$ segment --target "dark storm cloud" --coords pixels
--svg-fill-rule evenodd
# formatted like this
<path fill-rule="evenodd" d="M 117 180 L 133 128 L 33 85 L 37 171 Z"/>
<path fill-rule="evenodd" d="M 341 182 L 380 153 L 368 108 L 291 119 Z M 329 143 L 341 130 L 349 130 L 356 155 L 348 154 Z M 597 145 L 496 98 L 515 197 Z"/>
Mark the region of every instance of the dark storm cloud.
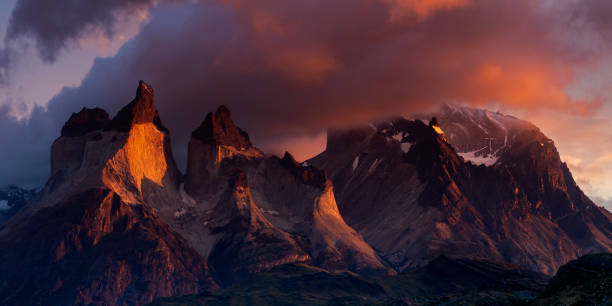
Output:
<path fill-rule="evenodd" d="M 115 32 L 115 23 L 120 16 L 130 15 L 149 8 L 153 4 L 153 0 L 114 0 L 92 1 L 66 0 L 18 0 L 11 15 L 10 21 L 5 39 L 9 41 L 24 37 L 34 39 L 42 59 L 47 62 L 53 62 L 61 50 L 72 45 L 78 44 L 78 40 L 84 36 L 94 33 L 103 35 L 110 38 Z"/>
<path fill-rule="evenodd" d="M 423 1 L 409 0 L 281 1 L 262 0 L 254 1 L 186 2 L 179 4 L 158 6 L 151 11 L 151 22 L 114 57 L 97 61 L 79 88 L 64 90 L 50 101 L 45 111 L 39 110 L 32 115 L 28 129 L 44 125 L 40 145 L 48 145 L 70 113 L 84 106 L 102 106 L 112 114 L 131 99 L 138 80 L 144 79 L 155 87 L 157 104 L 163 121 L 171 130 L 179 163 L 184 162 L 187 138 L 208 112 L 224 103 L 234 112 L 235 121 L 252 135 L 257 145 L 266 149 L 279 139 L 315 134 L 325 128 L 348 125 L 394 114 L 420 110 L 445 101 L 461 101 L 479 105 L 494 101 L 524 108 L 549 108 L 587 115 L 597 109 L 599 101 L 576 100 L 569 97 L 564 90 L 574 80 L 575 70 L 588 60 L 580 46 L 568 49 L 563 30 L 573 22 L 571 10 L 547 10 L 532 0 L 473 0 Z M 82 34 L 92 25 L 106 29 L 108 24 L 91 17 L 72 17 L 72 21 L 49 26 L 68 30 L 55 33 L 19 31 L 52 42 L 42 43 L 52 56 L 69 41 Z M 107 4 L 105 12 L 113 12 L 118 5 Z M 0 132 L 0 145 L 6 144 L 7 135 Z M 21 29 L 39 28 L 24 21 Z M 21 1 L 16 10 L 32 1 Z M 53 18 L 43 17 L 44 22 L 53 22 Z M 20 150 L 28 150 L 29 143 Z"/>
<path fill-rule="evenodd" d="M 189 11 L 180 23 L 169 13 L 158 9 L 152 21 L 130 45 L 108 64 L 122 67 L 121 76 L 91 74 L 87 82 L 104 83 L 110 88 L 124 87 L 128 80 L 147 79 L 161 92 L 159 101 L 163 116 L 178 133 L 185 134 L 196 125 L 206 112 L 221 104 L 228 104 L 255 135 L 277 136 L 309 132 L 331 125 L 343 125 L 400 112 L 416 110 L 444 100 L 459 100 L 481 105 L 493 100 L 521 107 L 550 107 L 588 114 L 597 106 L 597 101 L 572 100 L 563 90 L 573 79 L 573 70 L 580 61 L 575 50 L 567 50 L 558 45 L 558 25 L 564 22 L 542 11 L 531 1 L 463 1 L 459 6 L 431 11 L 424 17 L 412 12 L 410 6 L 397 6 L 410 1 L 320 1 L 294 2 L 261 0 L 226 2 L 217 8 L 209 3 L 184 5 Z"/>

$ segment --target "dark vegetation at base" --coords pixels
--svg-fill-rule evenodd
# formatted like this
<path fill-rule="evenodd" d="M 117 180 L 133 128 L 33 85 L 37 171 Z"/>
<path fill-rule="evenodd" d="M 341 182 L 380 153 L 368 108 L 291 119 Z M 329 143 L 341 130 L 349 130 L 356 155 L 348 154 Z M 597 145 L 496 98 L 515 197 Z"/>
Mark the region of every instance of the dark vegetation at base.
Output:
<path fill-rule="evenodd" d="M 545 287 L 548 279 L 545 275 L 504 264 L 452 258 L 440 256 L 425 267 L 416 269 L 394 276 L 385 276 L 367 277 L 348 272 L 329 272 L 325 270 L 305 265 L 283 265 L 268 272 L 257 274 L 242 282 L 214 293 L 160 299 L 151 304 L 156 306 L 177 305 L 441 305 L 519 305 L 526 304 L 536 298 Z"/>
<path fill-rule="evenodd" d="M 546 289 L 541 295 L 533 304 L 540 305 L 612 305 L 612 254 L 607 253 L 587 255 L 572 261 L 561 267 L 556 275 L 550 282 Z"/>

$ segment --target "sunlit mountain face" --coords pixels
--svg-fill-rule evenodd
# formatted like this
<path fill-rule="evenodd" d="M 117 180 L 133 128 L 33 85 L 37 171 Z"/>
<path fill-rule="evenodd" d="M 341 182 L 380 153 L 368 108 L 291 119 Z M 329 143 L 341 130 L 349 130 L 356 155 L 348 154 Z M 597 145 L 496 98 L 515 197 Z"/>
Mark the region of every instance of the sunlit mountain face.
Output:
<path fill-rule="evenodd" d="M 19 0 L 0 2 L 0 191 L 0 305 L 288 305 L 604 305 L 612 299 L 610 255 L 612 251 L 612 168 L 609 96 L 610 46 L 609 1 L 455 0 L 435 1 L 377 0 L 282 2 L 132 0 L 98 2 Z"/>

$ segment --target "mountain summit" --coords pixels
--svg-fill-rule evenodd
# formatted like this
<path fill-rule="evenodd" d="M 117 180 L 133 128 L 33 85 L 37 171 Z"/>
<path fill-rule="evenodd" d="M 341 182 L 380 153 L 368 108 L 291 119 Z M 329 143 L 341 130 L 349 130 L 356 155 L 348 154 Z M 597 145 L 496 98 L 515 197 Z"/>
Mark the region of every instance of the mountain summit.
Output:
<path fill-rule="evenodd" d="M 552 275 L 560 265 L 585 253 L 612 251 L 612 214 L 590 201 L 575 183 L 566 165 L 562 163 L 552 141 L 531 124 L 512 117 L 472 109 L 447 107 L 434 115 L 438 122 L 428 125 L 419 120 L 396 119 L 345 131 L 329 131 L 326 151 L 308 162 L 313 165 L 325 169 L 335 184 L 340 210 L 349 225 L 355 228 L 389 262 L 399 271 L 422 265 L 438 255 L 443 254 L 513 263 Z M 482 150 L 475 154 L 473 148 L 483 144 L 479 133 L 491 135 L 491 151 Z M 477 162 L 478 160 L 495 158 L 495 162 Z"/>

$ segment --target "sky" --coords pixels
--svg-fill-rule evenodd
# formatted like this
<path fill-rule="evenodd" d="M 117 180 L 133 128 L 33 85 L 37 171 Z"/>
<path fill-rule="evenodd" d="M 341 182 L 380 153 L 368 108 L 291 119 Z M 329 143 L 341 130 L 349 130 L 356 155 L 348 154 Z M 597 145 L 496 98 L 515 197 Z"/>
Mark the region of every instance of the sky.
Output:
<path fill-rule="evenodd" d="M 399 114 L 405 115 L 430 110 L 443 103 L 456 103 L 508 113 L 532 122 L 553 140 L 581 187 L 597 203 L 612 209 L 612 145 L 612 93 L 608 84 L 612 76 L 612 19 L 608 18 L 612 2 L 605 0 L 327 0 L 296 1 L 276 0 L 118 0 L 92 1 L 0 0 L 0 183 L 40 187 L 49 176 L 49 147 L 70 115 L 84 107 L 101 106 L 112 115 L 131 100 L 139 79 L 145 80 L 156 89 L 156 104 L 173 140 L 173 149 L 180 165 L 185 163 L 187 138 L 208 113 L 223 103 L 232 110 L 235 121 L 249 133 L 254 143 L 265 151 L 279 154 L 286 150 L 303 160 L 324 150 L 326 127 L 340 127 Z"/>

